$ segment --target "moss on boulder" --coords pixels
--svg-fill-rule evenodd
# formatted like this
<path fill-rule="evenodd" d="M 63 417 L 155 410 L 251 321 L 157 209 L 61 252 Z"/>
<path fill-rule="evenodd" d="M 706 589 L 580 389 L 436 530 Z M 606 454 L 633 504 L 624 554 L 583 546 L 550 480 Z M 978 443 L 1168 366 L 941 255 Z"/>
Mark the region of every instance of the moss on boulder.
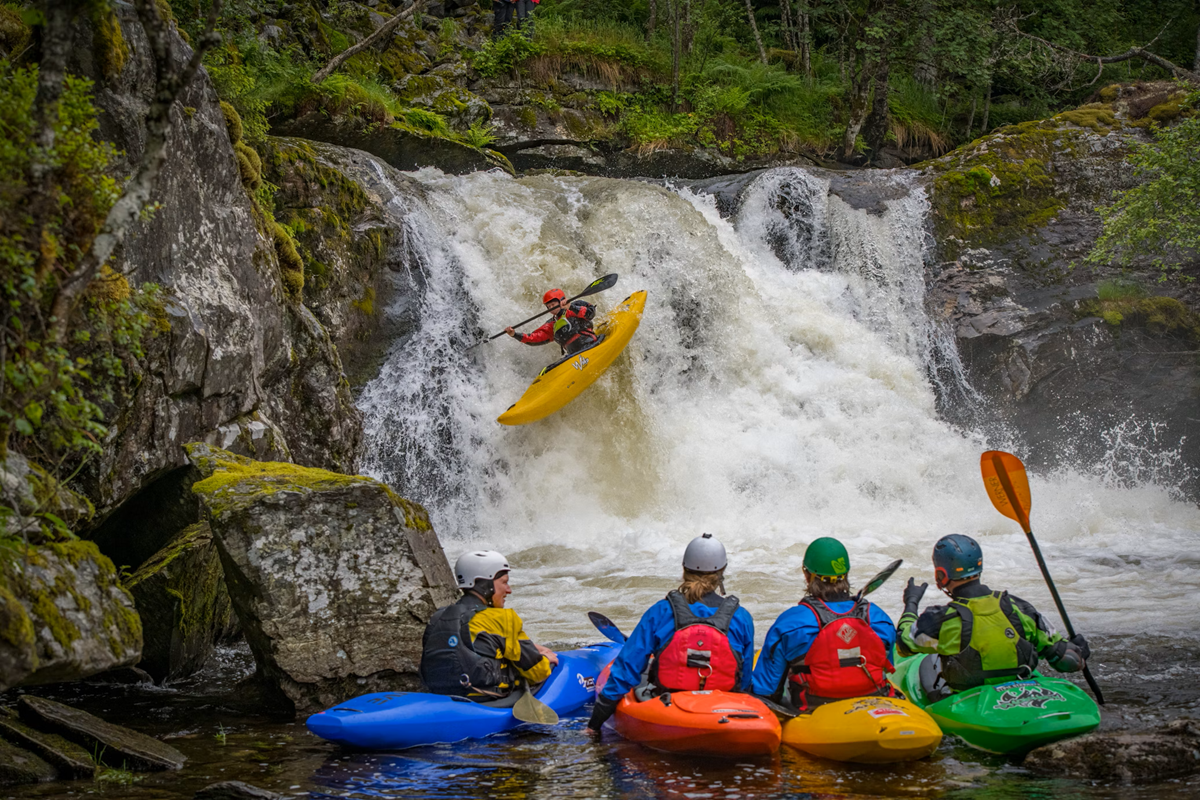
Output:
<path fill-rule="evenodd" d="M 2 617 L 4 635 L 0 643 L 0 673 L 6 686 L 18 683 L 23 685 L 71 680 L 138 662 L 141 654 L 142 630 L 131 596 L 121 587 L 113 563 L 90 541 L 68 541 L 28 547 L 0 561 L 0 588 L 6 606 Z"/>
<path fill-rule="evenodd" d="M 319 709 L 366 692 L 416 689 L 424 624 L 435 609 L 454 600 L 453 577 L 423 508 L 398 497 L 388 487 L 372 479 L 277 463 L 256 462 L 199 444 L 186 446 L 190 459 L 205 477 L 193 487 L 204 505 L 220 554 L 230 594 L 260 672 L 300 714 Z"/>
<path fill-rule="evenodd" d="M 186 528 L 138 569 L 124 584 L 133 596 L 143 623 L 144 640 L 143 653 L 139 666 L 160 682 L 187 677 L 202 668 L 211 654 L 214 644 L 235 634 L 239 628 L 224 583 L 219 557 L 208 524 L 201 522 Z"/>

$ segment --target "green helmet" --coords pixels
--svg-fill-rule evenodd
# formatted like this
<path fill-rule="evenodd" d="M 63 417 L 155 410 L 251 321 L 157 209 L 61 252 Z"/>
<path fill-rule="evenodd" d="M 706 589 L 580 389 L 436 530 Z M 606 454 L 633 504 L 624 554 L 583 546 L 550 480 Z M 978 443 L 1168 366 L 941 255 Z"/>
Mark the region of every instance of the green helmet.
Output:
<path fill-rule="evenodd" d="M 804 568 L 814 575 L 825 577 L 840 577 L 848 574 L 850 566 L 848 554 L 843 544 L 839 541 L 830 537 L 823 537 L 815 540 L 807 547 L 803 562 Z"/>

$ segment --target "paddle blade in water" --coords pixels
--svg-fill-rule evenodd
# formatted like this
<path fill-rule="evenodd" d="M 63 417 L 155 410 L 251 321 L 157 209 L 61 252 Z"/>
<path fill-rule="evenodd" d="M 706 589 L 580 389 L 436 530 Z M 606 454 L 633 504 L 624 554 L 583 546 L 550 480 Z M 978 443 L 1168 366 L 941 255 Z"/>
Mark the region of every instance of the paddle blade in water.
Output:
<path fill-rule="evenodd" d="M 588 612 L 588 618 L 601 634 L 611 641 L 622 644 L 626 641 L 626 637 L 613 622 L 604 615 L 597 612 Z"/>
<path fill-rule="evenodd" d="M 559 723 L 559 717 L 554 710 L 539 700 L 531 692 L 525 691 L 513 706 L 512 712 L 514 717 L 522 722 L 551 725 Z"/>
<path fill-rule="evenodd" d="M 1001 451 L 987 451 L 981 455 L 981 471 L 985 488 L 995 508 L 1002 514 L 1019 523 L 1025 531 L 1029 531 L 1029 515 L 1031 500 L 1029 485 L 1024 465 L 1015 455 Z"/>

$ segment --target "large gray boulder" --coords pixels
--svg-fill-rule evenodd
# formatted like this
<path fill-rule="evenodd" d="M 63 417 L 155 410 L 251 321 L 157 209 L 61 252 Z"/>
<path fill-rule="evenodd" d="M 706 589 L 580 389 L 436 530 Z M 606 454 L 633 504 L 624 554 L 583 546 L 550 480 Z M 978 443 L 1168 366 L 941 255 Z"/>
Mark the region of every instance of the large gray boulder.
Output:
<path fill-rule="evenodd" d="M 160 682 L 182 678 L 193 674 L 205 665 L 217 640 L 230 637 L 238 628 L 225 584 L 219 556 L 207 523 L 201 522 L 187 527 L 124 583 L 133 596 L 143 623 L 144 641 L 143 653 L 139 666 Z"/>
<path fill-rule="evenodd" d="M 142 650 L 142 626 L 131 597 L 120 585 L 116 569 L 91 541 L 68 541 L 24 548 L 13 556 L 0 559 L 0 691 L 14 685 L 28 685 L 73 680 L 138 662 Z"/>
<path fill-rule="evenodd" d="M 278 688 L 299 714 L 309 713 L 366 692 L 417 689 L 423 628 L 435 609 L 452 601 L 455 595 L 452 574 L 425 511 L 371 478 L 342 475 L 283 463 L 262 463 L 199 444 L 188 446 L 189 457 L 205 478 L 192 487 L 202 502 L 220 552 L 230 596 L 262 676 Z"/>

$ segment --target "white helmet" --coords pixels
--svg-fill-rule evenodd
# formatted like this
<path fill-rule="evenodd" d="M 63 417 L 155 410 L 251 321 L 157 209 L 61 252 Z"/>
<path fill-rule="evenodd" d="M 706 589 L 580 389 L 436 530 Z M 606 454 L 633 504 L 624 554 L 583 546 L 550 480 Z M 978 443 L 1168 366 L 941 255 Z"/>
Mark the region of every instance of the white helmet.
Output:
<path fill-rule="evenodd" d="M 707 573 L 716 572 L 723 569 L 727 566 L 727 557 L 725 547 L 709 533 L 704 534 L 692 540 L 686 548 L 683 558 L 683 567 L 687 570 L 700 573 Z"/>
<path fill-rule="evenodd" d="M 459 557 L 454 567 L 458 589 L 473 589 L 476 580 L 481 579 L 491 581 L 501 573 L 511 569 L 504 555 L 498 552 L 489 550 L 468 552 Z"/>

